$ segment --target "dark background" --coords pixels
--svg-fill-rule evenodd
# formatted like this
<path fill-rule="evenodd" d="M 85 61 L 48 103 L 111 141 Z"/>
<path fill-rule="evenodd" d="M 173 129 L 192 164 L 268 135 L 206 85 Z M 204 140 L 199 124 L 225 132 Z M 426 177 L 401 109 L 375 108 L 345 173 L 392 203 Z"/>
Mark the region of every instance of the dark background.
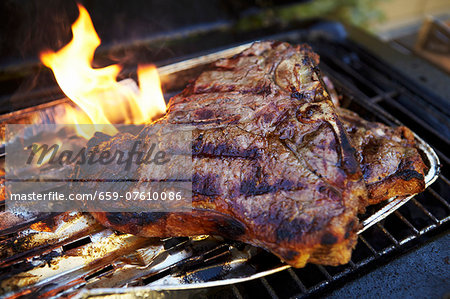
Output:
<path fill-rule="evenodd" d="M 244 17 L 275 6 L 286 5 L 305 1 L 280 0 L 276 1 L 264 0 L 198 0 L 194 1 L 184 0 L 140 0 L 126 1 L 87 0 L 78 2 L 85 6 L 92 18 L 94 26 L 102 41 L 102 47 L 130 42 L 160 35 L 167 35 L 177 31 L 190 30 L 202 27 L 218 26 L 235 22 Z M 0 68 L 23 61 L 37 59 L 39 51 L 49 48 L 55 50 L 59 49 L 70 41 L 72 36 L 70 26 L 76 19 L 78 15 L 76 1 L 66 0 L 50 0 L 46 1 L 32 0 L 8 0 L 0 2 Z"/>

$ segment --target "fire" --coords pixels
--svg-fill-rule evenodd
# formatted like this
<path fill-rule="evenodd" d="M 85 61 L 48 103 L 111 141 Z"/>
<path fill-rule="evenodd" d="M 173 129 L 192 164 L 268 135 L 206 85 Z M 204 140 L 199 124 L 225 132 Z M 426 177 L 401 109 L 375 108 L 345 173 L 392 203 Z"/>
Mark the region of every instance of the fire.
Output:
<path fill-rule="evenodd" d="M 67 97 L 77 104 L 83 111 L 83 113 L 74 109 L 68 109 L 66 121 L 75 124 L 93 124 L 93 126 L 77 126 L 78 135 L 89 138 L 97 131 L 112 135 L 118 132 L 112 124 L 116 123 L 133 124 L 140 124 L 150 122 L 165 113 L 166 107 L 161 89 L 159 77 L 155 66 L 138 66 L 138 77 L 140 89 L 130 88 L 130 84 L 124 84 L 115 80 L 121 69 L 120 65 L 112 65 L 102 68 L 93 69 L 91 65 L 95 51 L 101 42 L 93 26 L 90 16 L 84 7 L 78 4 L 80 15 L 72 26 L 73 40 L 57 52 L 45 51 L 41 53 L 41 60 L 47 67 L 51 68 L 60 87 Z"/>

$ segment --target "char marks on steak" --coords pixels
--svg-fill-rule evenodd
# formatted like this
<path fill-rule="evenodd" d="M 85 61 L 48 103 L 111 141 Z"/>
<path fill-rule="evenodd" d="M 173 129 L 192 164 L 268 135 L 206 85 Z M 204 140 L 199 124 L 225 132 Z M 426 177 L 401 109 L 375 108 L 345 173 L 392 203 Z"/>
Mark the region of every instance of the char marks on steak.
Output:
<path fill-rule="evenodd" d="M 369 122 L 360 118 L 356 113 L 343 108 L 338 108 L 338 112 L 353 146 L 354 146 L 357 152 L 357 159 L 362 169 L 364 180 L 366 184 L 368 192 L 368 200 L 366 205 L 375 204 L 395 196 L 401 196 L 415 194 L 421 192 L 425 189 L 425 183 L 424 178 L 427 168 L 415 146 L 415 141 L 413 133 L 407 128 L 403 126 L 394 128 L 375 122 Z"/>
<path fill-rule="evenodd" d="M 168 112 L 165 117 L 157 121 L 158 125 L 176 124 L 193 130 L 193 188 L 192 213 L 166 213 L 162 212 L 122 213 L 93 212 L 94 217 L 107 226 L 124 232 L 151 237 L 189 236 L 207 234 L 220 235 L 262 247 L 272 252 L 292 266 L 302 267 L 308 262 L 329 265 L 345 264 L 349 261 L 352 249 L 356 244 L 358 225 L 357 213 L 368 203 L 366 186 L 353 144 L 358 149 L 357 142 L 349 140 L 347 132 L 351 123 L 345 128 L 326 91 L 317 68 L 318 57 L 307 45 L 295 46 L 279 42 L 259 42 L 234 57 L 217 61 L 181 93 L 170 100 Z M 137 136 L 127 135 L 116 136 L 100 145 L 108 149 L 118 142 L 131 144 L 136 140 L 144 140 L 153 126 L 150 125 Z M 131 170 L 134 177 L 149 178 L 153 176 L 151 167 L 142 165 Z M 98 168 L 101 173 L 114 177 L 117 173 L 113 167 Z M 137 187 L 130 185 L 130 191 Z"/>

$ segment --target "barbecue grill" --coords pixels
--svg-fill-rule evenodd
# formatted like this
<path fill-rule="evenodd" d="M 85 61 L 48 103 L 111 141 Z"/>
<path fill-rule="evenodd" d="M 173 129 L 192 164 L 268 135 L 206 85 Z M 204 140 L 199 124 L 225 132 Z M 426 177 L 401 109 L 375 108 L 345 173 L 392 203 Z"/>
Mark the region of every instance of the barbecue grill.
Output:
<path fill-rule="evenodd" d="M 97 297 L 116 294 L 130 294 L 138 297 L 151 296 L 211 296 L 245 298 L 253 297 L 264 298 L 306 297 L 326 294 L 341 287 L 346 283 L 391 261 L 432 239 L 448 232 L 450 215 L 448 161 L 447 151 L 450 135 L 449 117 L 450 105 L 444 95 L 439 94 L 445 87 L 429 90 L 425 84 L 417 84 L 416 78 L 408 77 L 394 66 L 372 53 L 379 52 L 391 59 L 397 54 L 382 43 L 353 28 L 345 27 L 339 23 L 320 20 L 310 20 L 302 23 L 264 28 L 249 32 L 233 32 L 229 24 L 212 25 L 193 29 L 180 35 L 168 35 L 147 40 L 138 40 L 102 49 L 100 59 L 125 51 L 159 61 L 164 93 L 167 98 L 175 94 L 209 62 L 219 57 L 230 55 L 254 40 L 273 39 L 297 43 L 308 42 L 321 57 L 320 69 L 332 82 L 341 98 L 342 106 L 355 111 L 365 119 L 393 125 L 404 124 L 433 147 L 441 162 L 441 171 L 433 184 L 422 193 L 415 196 L 385 218 L 380 217 L 359 234 L 358 244 L 348 265 L 333 267 L 308 264 L 304 269 L 294 269 L 282 264 L 275 256 L 244 244 L 208 236 L 192 238 L 146 239 L 118 233 L 102 227 L 89 216 L 81 213 L 57 214 L 14 214 L 4 211 L 0 213 L 0 293 L 9 296 Z M 58 107 L 68 102 L 49 78 L 50 74 L 43 73 L 39 79 L 42 83 L 27 91 L 18 93 L 8 90 L 2 94 L 1 122 L 26 122 L 34 115 L 38 114 L 51 120 L 58 112 Z M 33 72 L 39 66 L 20 66 L 4 68 L 2 84 L 19 83 L 36 76 Z M 363 219 L 375 214 L 385 205 L 369 207 Z M 414 61 L 416 68 L 422 68 L 431 75 L 438 71 Z M 444 77 L 432 77 L 444 86 L 449 80 Z M 125 69 L 122 77 L 134 76 L 133 69 Z M 155 49 L 162 46 L 170 50 L 157 53 Z"/>

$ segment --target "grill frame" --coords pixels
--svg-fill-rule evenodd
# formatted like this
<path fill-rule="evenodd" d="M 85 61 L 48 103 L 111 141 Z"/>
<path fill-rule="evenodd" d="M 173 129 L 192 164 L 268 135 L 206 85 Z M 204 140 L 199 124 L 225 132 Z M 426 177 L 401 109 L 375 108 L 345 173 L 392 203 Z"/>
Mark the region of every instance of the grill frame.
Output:
<path fill-rule="evenodd" d="M 358 246 L 365 246 L 370 255 L 361 254 L 362 258 L 357 261 L 352 261 L 341 271 L 333 270 L 328 267 L 310 265 L 305 269 L 287 269 L 279 273 L 252 281 L 229 286 L 203 290 L 181 291 L 191 294 L 205 292 L 209 294 L 219 292 L 223 295 L 228 294 L 238 298 L 244 298 L 249 296 L 246 290 L 262 289 L 261 297 L 276 298 L 293 296 L 302 297 L 313 295 L 322 294 L 378 266 L 422 243 L 431 237 L 448 230 L 450 217 L 449 212 L 448 193 L 450 182 L 444 174 L 440 174 L 438 180 L 422 194 L 410 201 L 398 211 L 389 216 L 359 237 Z M 445 142 L 444 138 L 433 128 L 394 100 L 403 92 L 411 93 L 408 81 L 388 66 L 366 52 L 357 45 L 345 39 L 337 42 L 338 46 L 349 42 L 352 47 L 352 52 L 365 57 L 370 57 L 369 61 L 379 63 L 387 72 L 389 76 L 394 77 L 404 84 L 399 84 L 400 91 L 396 90 L 380 91 L 377 95 L 367 96 L 367 92 L 354 87 L 354 82 L 342 74 L 350 74 L 349 78 L 368 85 L 368 89 L 376 89 L 371 81 L 359 75 L 351 65 L 344 63 L 339 65 L 344 71 L 337 70 L 321 62 L 320 66 L 323 72 L 334 78 L 333 82 L 341 94 L 346 94 L 343 103 L 364 116 L 364 114 L 375 114 L 376 120 L 392 125 L 397 125 L 402 123 L 386 111 L 385 107 L 393 106 L 400 110 L 404 115 L 402 120 L 406 119 L 413 124 L 410 128 L 414 131 L 418 124 L 422 130 L 430 132 Z M 93 297 L 116 293 L 129 293 L 137 295 L 152 291 L 139 288 L 84 290 L 77 296 L 84 297 Z M 413 232 L 399 239 L 390 229 L 385 227 L 395 216 Z M 410 209 L 419 209 L 428 219 L 429 223 L 422 226 L 413 224 L 404 211 Z M 447 209 L 447 214 L 443 218 L 434 214 L 427 205 L 427 198 L 433 198 Z M 382 248 L 377 248 L 370 244 L 374 236 L 381 235 L 392 244 Z M 283 39 L 288 41 L 297 40 L 304 36 L 303 32 L 293 32 L 270 38 Z M 316 283 L 305 275 L 306 271 L 315 272 L 324 278 Z M 449 158 L 441 151 L 436 150 L 446 170 Z M 432 97 L 415 90 L 414 95 L 426 101 L 431 101 Z M 289 295 L 280 291 L 285 285 L 296 286 Z M 358 250 L 363 250 L 357 247 L 353 256 L 359 256 Z M 428 135 L 419 133 L 420 136 L 429 137 Z M 287 282 L 286 277 L 290 277 L 291 281 Z M 64 292 L 57 295 L 69 295 Z M 313 48 L 317 49 L 312 41 Z"/>

